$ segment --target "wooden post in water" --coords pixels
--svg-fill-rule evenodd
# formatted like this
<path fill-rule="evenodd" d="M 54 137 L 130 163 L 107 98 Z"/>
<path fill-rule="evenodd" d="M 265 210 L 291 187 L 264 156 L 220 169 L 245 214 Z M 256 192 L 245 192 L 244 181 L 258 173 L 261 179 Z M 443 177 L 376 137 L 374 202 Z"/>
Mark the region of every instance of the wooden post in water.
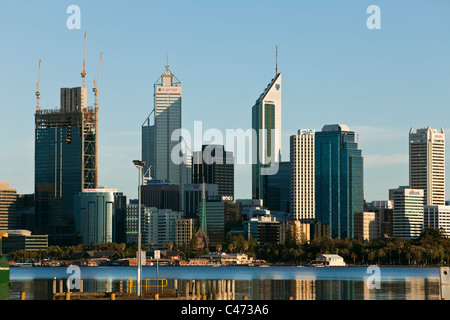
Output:
<path fill-rule="evenodd" d="M 201 283 L 200 281 L 196 281 L 196 285 L 197 299 L 199 300 L 201 296 L 201 292 L 200 287 Z"/>
<path fill-rule="evenodd" d="M 188 279 L 186 282 L 185 292 L 186 291 L 185 297 L 186 295 L 186 300 L 189 300 L 189 294 L 190 286 L 190 282 Z"/>
<path fill-rule="evenodd" d="M 232 283 L 232 300 L 235 300 L 235 281 L 233 278 Z"/>
<path fill-rule="evenodd" d="M 121 292 L 122 294 L 123 290 L 123 280 L 121 279 L 119 283 L 119 292 Z"/>
<path fill-rule="evenodd" d="M 80 279 L 80 291 L 82 294 L 83 290 L 83 281 L 84 280 Z"/>
<path fill-rule="evenodd" d="M 218 280 L 218 300 L 221 300 L 222 298 L 222 280 Z"/>
<path fill-rule="evenodd" d="M 113 291 L 110 295 L 110 300 L 115 300 L 115 294 Z"/>
<path fill-rule="evenodd" d="M 53 282 L 53 293 L 54 295 L 57 291 L 56 277 L 55 279 L 54 277 Z"/>
<path fill-rule="evenodd" d="M 63 285 L 63 281 L 64 280 L 60 279 L 60 293 L 63 293 L 64 291 Z"/>
<path fill-rule="evenodd" d="M 20 300 L 25 300 L 25 291 L 21 291 L 20 294 Z"/>
<path fill-rule="evenodd" d="M 108 292 L 108 285 L 109 283 L 107 278 L 105 281 L 105 292 Z"/>
<path fill-rule="evenodd" d="M 207 282 L 207 293 L 210 298 L 211 296 L 211 282 L 209 279 Z"/>

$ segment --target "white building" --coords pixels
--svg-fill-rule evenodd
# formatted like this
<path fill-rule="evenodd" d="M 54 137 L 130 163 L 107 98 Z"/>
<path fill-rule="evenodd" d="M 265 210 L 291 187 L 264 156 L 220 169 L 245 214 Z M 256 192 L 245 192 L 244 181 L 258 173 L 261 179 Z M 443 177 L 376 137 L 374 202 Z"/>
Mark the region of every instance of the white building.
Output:
<path fill-rule="evenodd" d="M 315 218 L 315 142 L 315 130 L 311 129 L 300 129 L 297 135 L 290 136 L 290 168 L 291 166 L 290 208 L 293 218 L 302 222 L 313 222 Z"/>
<path fill-rule="evenodd" d="M 176 243 L 176 220 L 183 219 L 184 215 L 177 211 L 173 211 L 169 209 L 162 209 L 150 208 L 151 210 L 149 218 L 147 230 L 148 230 L 148 242 L 151 242 L 157 248 L 162 248 L 164 243 L 168 244 L 169 242 Z"/>
<path fill-rule="evenodd" d="M 447 206 L 424 206 L 424 228 L 431 228 L 441 230 L 445 233 L 445 236 L 450 237 L 450 206 L 446 205 Z"/>
<path fill-rule="evenodd" d="M 321 264 L 325 266 L 336 267 L 345 267 L 346 265 L 343 258 L 340 256 L 336 254 L 323 254 L 321 255 L 315 259 L 315 263 L 317 264 Z"/>
<path fill-rule="evenodd" d="M 165 70 L 154 85 L 154 108 L 143 124 L 142 129 L 142 160 L 146 162 L 144 169 L 145 179 L 169 180 L 171 184 L 179 185 L 180 189 L 180 210 L 184 202 L 184 184 L 187 184 L 192 178 L 192 164 L 188 157 L 184 157 L 183 163 L 179 164 L 175 163 L 172 158 L 172 151 L 182 145 L 181 152 L 185 152 L 185 148 L 180 139 L 172 140 L 172 135 L 175 130 L 182 128 L 182 87 L 181 83 L 169 68 L 168 61 Z"/>
<path fill-rule="evenodd" d="M 398 237 L 410 239 L 418 238 L 423 230 L 424 216 L 424 208 L 423 204 L 424 198 L 424 191 L 420 189 L 412 189 L 401 187 L 393 192 L 394 201 L 393 218 L 393 237 Z"/>
<path fill-rule="evenodd" d="M 428 128 L 417 129 L 415 133 L 411 127 L 409 138 L 409 153 L 410 157 L 409 162 L 410 188 L 415 189 L 420 189 L 424 190 L 424 200 L 425 205 L 445 205 L 445 134 L 442 128 L 439 133 L 436 129 Z"/>
<path fill-rule="evenodd" d="M 281 94 L 282 90 L 281 81 L 281 73 L 278 72 L 278 66 L 276 66 L 275 76 L 258 98 L 252 108 L 252 128 L 256 136 L 256 141 L 252 141 L 252 148 L 258 152 L 253 152 L 253 157 L 256 156 L 256 161 L 253 161 L 252 170 L 252 199 L 264 199 L 266 181 L 267 175 L 276 173 L 278 169 L 277 165 L 273 164 L 281 161 Z"/>

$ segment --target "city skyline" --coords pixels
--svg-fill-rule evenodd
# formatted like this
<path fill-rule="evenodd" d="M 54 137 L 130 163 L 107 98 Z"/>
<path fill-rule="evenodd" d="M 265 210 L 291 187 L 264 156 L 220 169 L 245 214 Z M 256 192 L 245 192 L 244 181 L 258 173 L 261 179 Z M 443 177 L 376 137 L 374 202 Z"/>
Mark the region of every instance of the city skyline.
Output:
<path fill-rule="evenodd" d="M 107 16 L 95 21 L 94 16 L 107 8 L 80 0 L 82 22 L 80 30 L 69 30 L 65 25 L 69 3 L 52 6 L 48 4 L 7 4 L 4 12 L 20 10 L 25 18 L 14 22 L 10 16 L 3 16 L 3 23 L 9 23 L 12 36 L 5 39 L 5 47 L 14 49 L 1 53 L 6 76 L 0 82 L 7 95 L 2 95 L 2 119 L 19 119 L 12 121 L 2 121 L 1 135 L 8 138 L 1 141 L 1 178 L 20 194 L 33 193 L 34 159 L 33 121 L 38 64 L 42 58 L 41 87 L 41 109 L 51 109 L 58 104 L 60 88 L 80 86 L 84 35 L 87 30 L 87 72 L 88 106 L 93 105 L 92 80 L 96 78 L 99 52 L 104 52 L 101 80 L 99 87 L 99 161 L 98 184 L 117 189 L 129 198 L 137 198 L 136 175 L 132 160 L 141 156 L 140 132 L 142 121 L 152 110 L 152 85 L 160 73 L 168 52 L 173 70 L 183 83 L 183 127 L 190 130 L 194 121 L 202 120 L 205 129 L 251 128 L 251 108 L 257 96 L 273 77 L 275 65 L 275 45 L 279 47 L 279 71 L 283 74 L 282 147 L 282 161 L 289 161 L 289 137 L 302 128 L 320 129 L 326 124 L 345 123 L 358 135 L 365 162 L 364 179 L 364 196 L 367 201 L 387 199 L 388 189 L 408 184 L 408 135 L 410 128 L 447 128 L 445 109 L 450 101 L 447 91 L 450 86 L 449 41 L 444 39 L 449 27 L 443 22 L 445 1 L 429 5 L 419 4 L 409 5 L 407 18 L 402 14 L 406 2 L 393 4 L 378 0 L 382 15 L 382 30 L 368 30 L 366 24 L 368 2 L 357 5 L 332 4 L 328 7 L 312 4 L 285 3 L 279 6 L 267 3 L 256 7 L 264 17 L 274 17 L 278 31 L 268 29 L 254 20 L 249 16 L 244 26 L 238 21 L 224 29 L 227 14 L 233 13 L 242 18 L 251 13 L 253 1 L 242 4 L 242 13 L 234 13 L 231 4 L 192 3 L 192 8 L 175 0 L 174 19 L 179 18 L 176 27 L 188 22 L 183 10 L 192 14 L 201 7 L 201 22 L 213 23 L 209 31 L 191 25 L 174 37 L 178 42 L 153 33 L 147 38 L 143 37 L 147 28 L 161 21 L 151 4 L 143 5 L 148 16 L 133 9 L 134 22 L 128 17 L 121 17 L 129 24 L 117 26 L 113 23 L 123 8 L 110 5 Z M 236 165 L 235 198 L 251 198 L 251 165 Z M 194 37 L 192 31 L 200 32 L 202 36 L 188 44 Z M 216 81 L 203 81 L 207 72 Z M 33 29 L 37 17 L 46 17 Z M 219 31 L 220 41 L 209 37 Z M 122 37 L 136 29 L 137 35 Z M 248 45 L 244 42 L 249 36 L 254 36 Z M 284 13 L 284 22 L 275 13 Z M 56 50 L 51 49 L 54 43 L 60 44 Z M 17 44 L 17 37 L 27 43 Z M 264 44 L 260 40 L 266 30 Z M 226 110 L 218 117 L 217 110 Z M 295 10 L 298 17 L 287 12 Z M 293 34 L 298 41 L 291 41 Z M 291 23 L 295 30 L 289 31 Z M 105 23 L 110 28 L 102 29 Z"/>

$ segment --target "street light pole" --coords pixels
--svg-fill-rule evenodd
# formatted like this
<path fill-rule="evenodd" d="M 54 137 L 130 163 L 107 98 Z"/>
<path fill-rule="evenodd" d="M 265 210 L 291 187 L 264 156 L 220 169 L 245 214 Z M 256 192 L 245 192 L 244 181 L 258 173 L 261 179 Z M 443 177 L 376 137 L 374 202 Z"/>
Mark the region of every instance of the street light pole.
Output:
<path fill-rule="evenodd" d="M 141 276 L 142 272 L 141 245 L 141 174 L 142 176 L 141 171 L 144 166 L 145 166 L 145 162 L 143 161 L 137 160 L 133 160 L 134 165 L 138 168 L 138 172 L 139 176 L 138 181 L 139 184 L 138 187 L 138 233 L 137 266 L 137 297 L 141 296 Z"/>

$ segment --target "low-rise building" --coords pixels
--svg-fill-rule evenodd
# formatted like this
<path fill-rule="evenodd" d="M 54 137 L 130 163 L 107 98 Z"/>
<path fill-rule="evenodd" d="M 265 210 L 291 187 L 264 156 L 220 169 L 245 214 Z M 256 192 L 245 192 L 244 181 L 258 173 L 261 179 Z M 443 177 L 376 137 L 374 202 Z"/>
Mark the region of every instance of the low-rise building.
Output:
<path fill-rule="evenodd" d="M 342 267 L 346 266 L 346 263 L 345 263 L 343 258 L 340 256 L 336 254 L 322 254 L 315 259 L 315 264 L 320 264 L 326 266 L 335 267 Z"/>
<path fill-rule="evenodd" d="M 226 265 L 237 265 L 248 264 L 249 260 L 247 255 L 242 253 L 235 253 L 215 252 L 210 252 L 200 257 L 206 259 L 213 263 L 218 263 Z"/>
<path fill-rule="evenodd" d="M 8 236 L 1 239 L 2 248 L 1 252 L 5 254 L 11 252 L 20 250 L 33 251 L 46 250 L 48 247 L 48 235 L 32 235 L 30 230 L 7 230 Z"/>

